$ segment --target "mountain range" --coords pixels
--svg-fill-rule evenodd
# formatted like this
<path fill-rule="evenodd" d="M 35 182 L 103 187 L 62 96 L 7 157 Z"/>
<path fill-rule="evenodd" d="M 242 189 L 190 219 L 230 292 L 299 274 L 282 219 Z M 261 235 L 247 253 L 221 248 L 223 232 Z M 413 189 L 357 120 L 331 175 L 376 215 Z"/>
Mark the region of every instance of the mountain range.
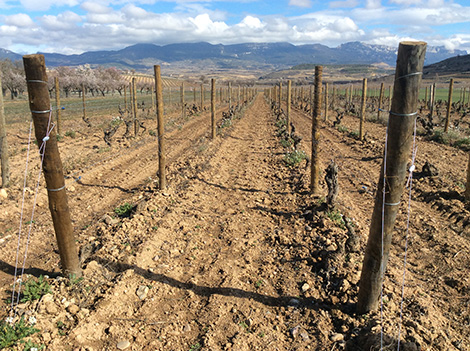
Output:
<path fill-rule="evenodd" d="M 91 51 L 76 55 L 67 55 L 52 53 L 44 53 L 48 67 L 89 65 L 93 67 L 101 65 L 106 66 L 114 66 L 124 69 L 134 69 L 138 71 L 146 71 L 152 68 L 154 64 L 159 64 L 169 69 L 188 69 L 198 70 L 202 68 L 221 71 L 233 69 L 256 70 L 270 70 L 283 69 L 304 63 L 327 64 L 364 64 L 385 63 L 395 67 L 397 48 L 380 45 L 374 45 L 357 42 L 349 42 L 334 48 L 319 44 L 303 45 L 295 45 L 288 43 L 249 43 L 229 45 L 218 44 L 214 45 L 204 42 L 163 45 L 138 44 L 114 51 Z M 429 65 L 457 55 L 467 55 L 465 51 L 458 50 L 450 51 L 442 47 L 428 47 L 425 64 Z M 8 50 L 0 49 L 0 59 L 20 60 L 22 56 Z"/>

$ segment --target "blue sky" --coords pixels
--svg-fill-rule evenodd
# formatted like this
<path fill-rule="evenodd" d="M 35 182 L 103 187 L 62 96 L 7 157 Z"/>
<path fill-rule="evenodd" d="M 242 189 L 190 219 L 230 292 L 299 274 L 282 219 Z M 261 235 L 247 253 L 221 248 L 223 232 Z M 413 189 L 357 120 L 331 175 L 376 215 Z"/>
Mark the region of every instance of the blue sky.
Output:
<path fill-rule="evenodd" d="M 366 43 L 396 46 L 403 40 L 422 40 L 433 46 L 444 46 L 449 49 L 470 50 L 470 0 L 342 0 L 332 1 L 310 0 L 244 0 L 240 1 L 190 0 L 163 1 L 149 0 L 24 0 L 18 1 L 0 0 L 0 47 L 20 53 L 51 52 L 69 54 L 95 50 L 119 49 L 138 43 L 152 43 L 161 45 L 172 43 L 205 41 L 215 44 L 219 43 L 228 44 L 248 42 L 289 42 L 296 45 L 318 43 L 334 47 L 349 41 L 361 41 Z"/>

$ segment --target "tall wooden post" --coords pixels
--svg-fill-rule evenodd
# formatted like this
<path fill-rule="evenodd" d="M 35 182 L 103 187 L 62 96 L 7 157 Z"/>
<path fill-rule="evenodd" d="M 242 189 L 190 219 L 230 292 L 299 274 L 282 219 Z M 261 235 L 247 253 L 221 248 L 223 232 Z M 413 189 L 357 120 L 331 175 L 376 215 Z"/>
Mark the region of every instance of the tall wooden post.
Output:
<path fill-rule="evenodd" d="M 291 80 L 288 80 L 287 85 L 287 101 L 286 114 L 287 132 L 289 137 L 291 134 L 291 125 L 290 127 L 291 119 L 291 103 L 292 99 L 291 94 Z"/>
<path fill-rule="evenodd" d="M 390 111 L 392 99 L 392 86 L 389 86 L 389 99 L 388 108 Z"/>
<path fill-rule="evenodd" d="M 229 111 L 231 110 L 232 106 L 232 91 L 231 82 L 228 82 L 228 97 Z"/>
<path fill-rule="evenodd" d="M 469 157 L 467 169 L 467 180 L 466 184 L 465 199 L 468 202 L 470 202 L 470 151 L 469 153 Z"/>
<path fill-rule="evenodd" d="M 185 102 L 184 89 L 184 82 L 182 82 L 180 89 L 180 98 L 181 108 L 182 118 L 185 118 L 186 116 Z"/>
<path fill-rule="evenodd" d="M 379 180 L 375 203 L 359 286 L 357 312 L 361 314 L 366 313 L 378 307 L 385 272 L 388 260 L 395 220 L 398 212 L 407 173 L 407 168 L 413 137 L 412 133 L 417 115 L 419 88 L 427 43 L 421 42 L 401 42 L 398 49 L 393 98 L 389 119 L 388 130 L 384 161 Z"/>
<path fill-rule="evenodd" d="M 449 132 L 448 131 L 450 120 L 450 114 L 452 105 L 453 91 L 454 80 L 452 77 L 450 80 L 449 87 L 448 100 L 446 116 L 444 130 L 445 133 Z"/>
<path fill-rule="evenodd" d="M 215 80 L 213 77 L 211 80 L 211 133 L 212 139 L 215 139 L 216 135 L 216 123 L 215 119 L 216 113 L 216 91 Z"/>
<path fill-rule="evenodd" d="M 81 87 L 82 91 L 82 101 L 83 119 L 85 121 L 87 121 L 86 106 L 86 101 L 85 94 L 86 90 L 85 89 L 85 85 L 82 83 Z"/>
<path fill-rule="evenodd" d="M 315 66 L 315 82 L 314 105 L 312 111 L 312 143 L 311 166 L 311 179 L 310 190 L 313 195 L 317 194 L 319 189 L 319 171 L 320 167 L 319 152 L 319 141 L 320 137 L 319 132 L 319 121 L 321 113 L 321 100 L 322 78 L 322 66 Z"/>
<path fill-rule="evenodd" d="M 201 82 L 200 89 L 201 95 L 200 99 L 201 103 L 201 105 L 200 107 L 202 112 L 204 108 L 204 86 Z"/>
<path fill-rule="evenodd" d="M 425 107 L 428 107 L 428 88 L 426 85 L 425 90 L 425 94 L 424 103 Z"/>
<path fill-rule="evenodd" d="M 127 85 L 124 85 L 124 98 L 125 110 L 127 113 L 128 108 L 127 93 Z"/>
<path fill-rule="evenodd" d="M 152 99 L 152 110 L 154 110 L 155 112 L 156 108 L 156 91 L 152 91 L 152 95 L 151 93 Z"/>
<path fill-rule="evenodd" d="M 279 85 L 279 108 L 282 109 L 282 82 L 280 82 Z"/>
<path fill-rule="evenodd" d="M 49 93 L 47 85 L 47 78 L 44 55 L 28 55 L 23 57 L 24 66 L 26 77 L 31 112 L 35 130 L 35 134 L 38 144 L 43 155 L 43 172 L 48 192 L 49 205 L 57 240 L 63 273 L 67 276 L 81 277 L 82 273 L 79 264 L 77 249 L 73 232 L 73 227 L 69 210 L 62 164 L 57 144 L 56 133 L 55 128 L 51 128 L 52 111 L 50 111 L 50 102 Z"/>
<path fill-rule="evenodd" d="M 432 121 L 434 111 L 435 95 L 435 91 L 436 85 L 437 84 L 433 83 L 430 88 L 430 117 Z"/>
<path fill-rule="evenodd" d="M 329 105 L 328 98 L 328 83 L 325 83 L 325 90 L 324 94 L 325 98 L 324 115 L 324 120 L 327 121 L 328 121 L 328 103 Z"/>
<path fill-rule="evenodd" d="M 2 87 L 1 74 L 0 77 L 0 153 L 1 163 L 2 189 L 9 186 L 10 179 L 9 162 L 8 145 L 6 131 L 6 125 L 4 109 L 3 92 Z"/>
<path fill-rule="evenodd" d="M 133 103 L 133 107 L 134 127 L 134 134 L 137 138 L 138 130 L 138 124 L 137 115 L 138 111 L 137 106 L 137 96 L 136 83 L 136 79 L 134 76 L 132 79 L 132 93 L 133 97 L 132 101 Z"/>
<path fill-rule="evenodd" d="M 336 98 L 337 90 L 336 86 L 334 86 L 333 89 L 332 104 L 332 109 L 334 112 L 335 108 Z"/>
<path fill-rule="evenodd" d="M 359 136 L 360 141 L 363 141 L 364 137 L 364 129 L 365 111 L 366 107 L 367 87 L 367 78 L 364 78 L 363 81 L 362 92 L 361 111 L 360 121 Z"/>
<path fill-rule="evenodd" d="M 377 121 L 380 121 L 380 116 L 383 103 L 384 88 L 384 84 L 382 81 L 380 88 L 379 99 L 378 103 L 377 116 Z"/>
<path fill-rule="evenodd" d="M 60 93 L 59 78 L 57 77 L 54 78 L 55 87 L 55 91 L 56 109 L 56 114 L 57 130 L 57 134 L 61 135 L 61 124 L 62 126 L 61 117 L 60 98 Z"/>
<path fill-rule="evenodd" d="M 160 190 L 166 189 L 166 163 L 165 152 L 164 117 L 163 94 L 162 82 L 161 77 L 161 67 L 158 65 L 154 65 L 155 87 L 157 110 L 158 136 L 158 146 L 159 168 L 159 186 Z"/>

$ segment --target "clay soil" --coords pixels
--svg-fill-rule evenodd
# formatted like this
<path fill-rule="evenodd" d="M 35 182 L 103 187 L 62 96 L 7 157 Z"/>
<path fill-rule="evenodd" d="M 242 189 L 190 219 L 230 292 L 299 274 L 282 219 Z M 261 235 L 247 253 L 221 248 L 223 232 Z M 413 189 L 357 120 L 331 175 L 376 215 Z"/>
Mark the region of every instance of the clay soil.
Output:
<path fill-rule="evenodd" d="M 379 350 L 381 335 L 384 350 L 396 350 L 399 330 L 402 350 L 470 350 L 470 218 L 463 197 L 468 154 L 455 148 L 419 139 L 412 193 L 406 268 L 404 262 L 407 215 L 407 193 L 403 196 L 384 285 L 382 309 L 362 316 L 355 313 L 359 281 L 383 150 L 385 125 L 377 123 L 366 123 L 367 138 L 360 143 L 350 131 L 358 130 L 358 119 L 346 115 L 338 129 L 329 122 L 321 122 L 321 167 L 323 171 L 332 160 L 339 166 L 339 195 L 336 209 L 327 209 L 324 202 L 327 191 L 322 172 L 321 193 L 315 196 L 309 193 L 310 174 L 308 161 L 289 167 L 284 160 L 287 150 L 280 143 L 276 117 L 261 93 L 233 119 L 230 127 L 221 128 L 216 140 L 210 140 L 208 111 L 182 120 L 175 113 L 167 117 L 168 189 L 158 190 L 156 138 L 147 134 L 131 141 L 117 135 L 109 149 L 100 133 L 83 131 L 75 138 L 66 138 L 59 146 L 67 169 L 68 195 L 84 277 L 70 281 L 60 276 L 60 264 L 43 185 L 41 181 L 25 273 L 34 276 L 47 275 L 52 292 L 39 300 L 20 304 L 17 311 L 26 317 L 35 316 L 39 332 L 29 338 L 49 350 L 279 350 Z M 2 199 L 0 280 L 2 297 L 8 298 L 13 280 L 22 189 L 21 173 L 24 166 L 27 130 L 9 134 L 11 145 L 18 152 L 11 160 L 15 174 L 7 199 Z M 293 122 L 297 134 L 303 138 L 299 148 L 311 154 L 311 119 L 304 111 L 293 110 Z M 25 213 L 33 202 L 36 176 L 29 176 Z M 438 175 L 429 176 L 420 171 L 427 160 L 437 169 Z M 115 209 L 127 203 L 133 208 L 125 216 L 116 214 Z M 155 129 L 153 120 L 146 120 L 147 129 Z M 10 315 L 7 303 L 0 318 Z M 23 219 L 26 229 L 30 214 Z M 37 171 L 39 167 L 32 162 L 31 169 Z M 402 283 L 405 272 L 405 281 L 402 301 Z"/>

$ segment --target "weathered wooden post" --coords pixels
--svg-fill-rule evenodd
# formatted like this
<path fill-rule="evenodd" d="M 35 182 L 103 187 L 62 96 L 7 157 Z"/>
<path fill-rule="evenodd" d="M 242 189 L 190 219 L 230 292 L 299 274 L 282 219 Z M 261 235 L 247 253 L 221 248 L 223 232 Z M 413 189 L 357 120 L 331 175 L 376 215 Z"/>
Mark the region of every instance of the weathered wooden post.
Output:
<path fill-rule="evenodd" d="M 426 85 L 425 90 L 425 94 L 424 103 L 425 107 L 428 107 L 428 88 Z"/>
<path fill-rule="evenodd" d="M 329 105 L 328 98 L 328 83 L 325 83 L 325 94 L 324 92 L 325 98 L 324 115 L 324 120 L 327 121 L 328 121 L 328 103 Z"/>
<path fill-rule="evenodd" d="M 291 100 L 292 102 L 291 93 L 291 80 L 288 80 L 287 85 L 287 101 L 286 114 L 287 132 L 289 137 L 291 134 L 291 128 L 290 124 L 291 120 Z"/>
<path fill-rule="evenodd" d="M 452 78 L 451 77 L 449 85 L 448 100 L 446 116 L 444 130 L 445 133 L 449 132 L 448 131 L 450 120 L 450 114 L 452 105 L 453 91 L 454 79 Z"/>
<path fill-rule="evenodd" d="M 279 109 L 282 109 L 282 82 L 279 82 Z"/>
<path fill-rule="evenodd" d="M 134 76 L 132 79 L 132 90 L 133 100 L 132 98 L 133 106 L 134 128 L 134 133 L 135 137 L 137 137 L 138 131 L 138 126 L 139 128 L 137 117 L 138 112 L 137 105 L 137 94 L 136 83 L 136 79 Z"/>
<path fill-rule="evenodd" d="M 59 78 L 57 77 L 54 78 L 55 87 L 55 91 L 56 109 L 56 114 L 57 130 L 57 134 L 61 135 L 61 117 L 60 98 L 60 93 Z"/>
<path fill-rule="evenodd" d="M 232 91 L 231 82 L 228 82 L 228 97 L 229 111 L 231 110 L 232 106 Z"/>
<path fill-rule="evenodd" d="M 382 107 L 384 91 L 384 84 L 382 81 L 380 88 L 379 99 L 378 103 L 377 116 L 377 121 L 380 121 L 380 116 Z"/>
<path fill-rule="evenodd" d="M 469 157 L 467 169 L 467 180 L 466 184 L 465 199 L 468 202 L 470 202 L 470 151 L 469 153 Z"/>
<path fill-rule="evenodd" d="M 200 96 L 201 104 L 201 111 L 205 110 L 204 109 L 204 85 L 201 83 L 200 87 L 201 97 Z"/>
<path fill-rule="evenodd" d="M 315 84 L 314 101 L 314 105 L 312 111 L 312 143 L 311 166 L 311 179 L 310 190 L 313 195 L 317 194 L 319 189 L 319 176 L 320 164 L 319 155 L 319 141 L 320 137 L 319 132 L 319 121 L 321 114 L 321 99 L 322 77 L 322 66 L 315 66 Z"/>
<path fill-rule="evenodd" d="M 389 99 L 388 108 L 390 111 L 392 99 L 392 87 L 390 84 L 389 89 Z"/>
<path fill-rule="evenodd" d="M 193 104 L 195 105 L 197 101 L 197 96 L 196 87 L 193 87 Z"/>
<path fill-rule="evenodd" d="M 82 83 L 81 87 L 82 91 L 82 102 L 83 118 L 82 118 L 85 122 L 87 121 L 86 106 L 86 101 L 85 94 L 86 90 L 85 89 L 85 85 Z"/>
<path fill-rule="evenodd" d="M 365 110 L 366 106 L 367 88 L 367 78 L 363 78 L 362 92 L 361 111 L 360 121 L 359 136 L 360 141 L 363 141 L 364 137 L 364 130 Z"/>
<path fill-rule="evenodd" d="M 159 186 L 160 190 L 166 189 L 166 161 L 165 152 L 164 117 L 163 94 L 162 82 L 161 77 L 161 67 L 158 65 L 154 65 L 155 87 L 157 110 L 158 136 L 158 146 L 159 168 Z"/>
<path fill-rule="evenodd" d="M 332 104 L 332 110 L 335 111 L 335 107 L 336 99 L 337 89 L 335 85 L 333 88 Z"/>
<path fill-rule="evenodd" d="M 184 119 L 186 116 L 185 102 L 184 89 L 184 82 L 181 83 L 180 92 L 180 100 L 181 104 L 182 118 Z"/>
<path fill-rule="evenodd" d="M 125 109 L 126 113 L 128 109 L 127 94 L 127 87 L 128 86 L 124 85 L 124 99 Z"/>
<path fill-rule="evenodd" d="M 6 125 L 4 109 L 3 92 L 2 87 L 1 74 L 0 77 L 0 154 L 1 162 L 2 184 L 2 189 L 9 186 L 10 179 L 9 162 L 8 145 L 6 131 Z"/>
<path fill-rule="evenodd" d="M 213 77 L 211 80 L 211 133 L 212 139 L 215 139 L 216 135 L 216 119 L 215 121 L 216 113 L 216 89 L 215 80 Z"/>
<path fill-rule="evenodd" d="M 47 85 L 47 78 L 44 55 L 28 55 L 23 57 L 24 66 L 26 77 L 30 108 L 34 125 L 37 142 L 43 157 L 43 172 L 46 183 L 49 202 L 49 208 L 51 213 L 59 251 L 63 273 L 67 276 L 81 277 L 82 273 L 79 264 L 79 260 L 73 232 L 73 227 L 70 215 L 61 160 L 57 144 L 56 131 L 51 121 L 52 115 L 49 93 Z"/>
<path fill-rule="evenodd" d="M 378 308 L 381 289 L 389 255 L 394 224 L 398 211 L 408 169 L 407 169 L 413 137 L 412 133 L 417 114 L 419 90 L 426 48 L 426 42 L 401 42 L 398 51 L 392 104 L 389 117 L 388 130 L 383 165 L 379 179 L 375 202 L 359 286 L 359 291 L 357 307 L 357 312 L 362 314 Z"/>
<path fill-rule="evenodd" d="M 432 121 L 434 111 L 435 97 L 436 83 L 433 83 L 430 88 L 430 117 Z"/>
<path fill-rule="evenodd" d="M 152 110 L 155 111 L 156 109 L 156 91 L 153 91 L 151 95 L 152 97 Z"/>

